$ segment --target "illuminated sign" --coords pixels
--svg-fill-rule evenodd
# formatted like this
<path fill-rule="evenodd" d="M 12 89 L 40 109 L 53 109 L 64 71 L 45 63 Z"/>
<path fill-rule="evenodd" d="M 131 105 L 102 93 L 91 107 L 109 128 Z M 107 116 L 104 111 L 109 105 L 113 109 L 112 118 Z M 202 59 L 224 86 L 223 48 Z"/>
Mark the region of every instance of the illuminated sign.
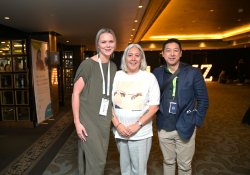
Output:
<path fill-rule="evenodd" d="M 206 68 L 206 69 L 203 74 L 203 76 L 206 82 L 207 81 L 212 81 L 213 77 L 211 75 L 208 79 L 207 76 L 212 67 L 212 64 L 202 64 L 200 68 L 201 70 L 205 68 Z M 196 64 L 192 65 L 192 66 L 197 68 L 200 66 Z"/>

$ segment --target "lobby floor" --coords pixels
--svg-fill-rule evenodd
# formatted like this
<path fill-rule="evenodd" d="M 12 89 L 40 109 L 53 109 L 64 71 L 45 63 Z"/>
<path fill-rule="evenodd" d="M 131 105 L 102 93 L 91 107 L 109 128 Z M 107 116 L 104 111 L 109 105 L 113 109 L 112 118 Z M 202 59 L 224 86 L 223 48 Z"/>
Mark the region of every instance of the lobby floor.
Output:
<path fill-rule="evenodd" d="M 250 175 L 250 125 L 242 124 L 241 121 L 250 104 L 250 85 L 239 86 L 235 84 L 220 84 L 216 82 L 207 82 L 210 103 L 206 118 L 202 127 L 197 130 L 196 146 L 196 150 L 193 162 L 193 175 Z M 30 128 L 26 131 L 25 129 L 1 127 L 0 131 L 0 175 L 12 174 L 49 175 L 77 175 L 77 145 L 76 143 L 77 139 L 74 128 L 72 114 L 70 109 L 64 111 L 56 117 L 54 121 L 48 121 L 49 125 L 43 125 L 39 128 Z M 148 175 L 162 175 L 162 155 L 158 143 L 155 124 L 154 131 L 153 143 L 148 163 Z M 106 167 L 105 170 L 105 175 L 120 175 L 119 164 L 119 156 L 112 133 L 111 135 Z"/>

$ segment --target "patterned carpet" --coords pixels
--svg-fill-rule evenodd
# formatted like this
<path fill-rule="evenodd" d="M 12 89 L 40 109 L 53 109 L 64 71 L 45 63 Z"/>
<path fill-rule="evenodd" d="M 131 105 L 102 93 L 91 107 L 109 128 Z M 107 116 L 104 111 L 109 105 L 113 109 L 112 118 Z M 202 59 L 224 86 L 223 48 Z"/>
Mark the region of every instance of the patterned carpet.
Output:
<path fill-rule="evenodd" d="M 250 175 L 250 125 L 241 124 L 242 117 L 250 105 L 250 85 L 239 86 L 232 84 L 219 84 L 215 82 L 208 82 L 207 85 L 209 94 L 210 106 L 204 123 L 201 128 L 197 130 L 196 146 L 196 150 L 192 166 L 193 166 L 193 175 Z M 53 141 L 68 123 L 72 121 L 72 114 L 69 112 L 58 124 L 45 134 L 24 153 L 11 164 L 2 174 L 29 174 L 28 171 L 30 166 L 38 161 L 39 157 L 46 155 L 43 150 L 49 147 L 53 147 Z M 75 132 L 72 132 L 70 136 L 42 174 L 45 175 L 77 175 L 77 143 L 76 145 L 77 138 Z M 148 164 L 148 175 L 162 175 L 162 155 L 158 143 L 157 135 L 155 132 L 153 139 L 153 143 Z M 105 175 L 120 175 L 119 164 L 119 156 L 112 133 L 111 135 L 107 163 L 105 170 Z M 154 125 L 154 133 L 156 129 Z M 61 126 L 63 122 L 64 127 Z"/>
<path fill-rule="evenodd" d="M 54 147 L 58 140 L 66 129 L 70 126 L 73 120 L 73 118 L 71 112 L 68 112 L 59 120 L 38 139 L 28 148 L 19 156 L 8 166 L 2 170 L 0 171 L 0 175 L 20 175 L 29 174 L 36 165 L 42 158 L 47 156 L 46 154 L 50 149 Z"/>
<path fill-rule="evenodd" d="M 204 123 L 197 133 L 196 150 L 193 163 L 193 175 L 250 175 L 250 126 L 241 124 L 242 117 L 250 105 L 250 86 L 242 86 L 213 83 L 207 83 L 209 95 L 210 104 L 206 119 Z M 77 153 L 76 142 L 77 138 L 74 131 L 63 147 L 42 175 L 77 175 Z M 148 164 L 148 175 L 162 175 L 162 155 L 158 145 L 158 141 L 155 133 L 153 140 L 153 144 Z M 106 164 L 105 175 L 119 175 L 119 155 L 114 140 L 111 134 L 107 165 Z"/>

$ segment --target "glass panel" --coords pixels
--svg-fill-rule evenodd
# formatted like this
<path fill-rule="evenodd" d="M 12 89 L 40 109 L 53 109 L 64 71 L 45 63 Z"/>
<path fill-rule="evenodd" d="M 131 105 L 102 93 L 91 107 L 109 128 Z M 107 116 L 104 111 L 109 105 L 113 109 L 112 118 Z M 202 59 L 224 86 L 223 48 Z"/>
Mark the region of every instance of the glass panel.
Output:
<path fill-rule="evenodd" d="M 18 74 L 15 74 L 15 88 L 24 88 L 28 86 L 27 75 L 28 74 L 22 73 Z"/>
<path fill-rule="evenodd" d="M 12 75 L 10 74 L 2 74 L 1 76 L 0 74 L 1 78 L 1 85 L 0 83 L 1 86 L 0 87 L 3 88 L 12 88 Z"/>
<path fill-rule="evenodd" d="M 2 120 L 15 120 L 15 108 L 13 107 L 2 107 Z"/>
<path fill-rule="evenodd" d="M 73 65 L 73 52 L 69 51 L 65 51 L 67 52 L 64 52 L 63 59 L 64 67 L 72 67 Z"/>
<path fill-rule="evenodd" d="M 24 105 L 29 104 L 28 91 L 24 90 L 19 90 L 21 91 L 16 91 L 16 104 L 19 105 Z"/>
<path fill-rule="evenodd" d="M 29 120 L 30 118 L 30 114 L 29 107 L 17 107 L 17 119 L 20 120 Z"/>
<path fill-rule="evenodd" d="M 0 57 L 0 72 L 11 72 L 12 70 L 11 58 L 9 57 Z"/>
<path fill-rule="evenodd" d="M 12 43 L 12 54 L 25 54 L 26 52 L 26 44 L 24 40 L 13 40 Z"/>
<path fill-rule="evenodd" d="M 66 84 L 66 86 L 73 86 L 73 78 L 65 78 Z"/>
<path fill-rule="evenodd" d="M 65 51 L 63 57 L 63 58 L 68 59 L 72 59 L 73 57 L 73 52 L 69 51 Z"/>
<path fill-rule="evenodd" d="M 3 105 L 7 105 L 10 104 L 8 105 L 14 104 L 13 91 L 2 91 L 2 97 L 1 102 Z"/>
<path fill-rule="evenodd" d="M 10 41 L 8 40 L 4 41 L 1 41 L 0 44 L 0 55 L 10 55 L 11 53 Z"/>
<path fill-rule="evenodd" d="M 65 73 L 65 77 L 72 77 L 73 75 L 73 69 L 64 69 Z"/>
<path fill-rule="evenodd" d="M 73 65 L 73 60 L 67 60 L 69 59 L 65 60 L 64 61 L 64 67 L 72 67 Z"/>
<path fill-rule="evenodd" d="M 14 65 L 13 63 L 14 67 L 13 65 L 14 71 L 26 71 L 27 69 L 27 57 L 15 57 L 13 61 L 14 61 Z"/>

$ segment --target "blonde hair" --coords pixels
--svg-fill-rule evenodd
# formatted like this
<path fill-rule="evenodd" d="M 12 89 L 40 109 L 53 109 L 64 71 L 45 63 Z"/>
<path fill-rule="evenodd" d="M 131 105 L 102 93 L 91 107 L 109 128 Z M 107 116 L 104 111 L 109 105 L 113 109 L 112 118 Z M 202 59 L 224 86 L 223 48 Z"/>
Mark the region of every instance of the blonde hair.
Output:
<path fill-rule="evenodd" d="M 98 43 L 100 38 L 100 34 L 101 35 L 104 33 L 110 33 L 114 38 L 116 44 L 116 38 L 115 34 L 113 30 L 108 28 L 103 28 L 101 29 L 97 32 L 95 43 L 97 53 L 98 51 Z"/>

